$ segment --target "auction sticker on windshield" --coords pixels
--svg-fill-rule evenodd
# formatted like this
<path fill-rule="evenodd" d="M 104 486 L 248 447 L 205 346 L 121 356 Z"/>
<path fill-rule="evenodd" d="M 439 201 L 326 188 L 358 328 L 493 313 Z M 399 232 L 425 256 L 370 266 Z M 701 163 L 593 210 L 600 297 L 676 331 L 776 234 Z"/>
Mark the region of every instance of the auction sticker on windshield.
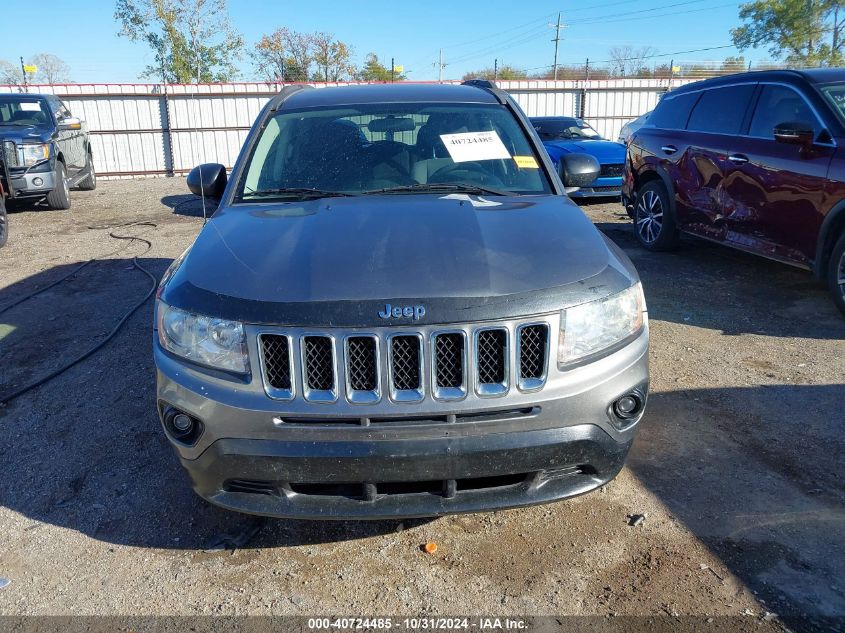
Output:
<path fill-rule="evenodd" d="M 508 159 L 512 157 L 496 132 L 492 131 L 488 131 L 448 134 L 444 134 L 440 137 L 452 159 L 456 163 L 481 160 Z"/>

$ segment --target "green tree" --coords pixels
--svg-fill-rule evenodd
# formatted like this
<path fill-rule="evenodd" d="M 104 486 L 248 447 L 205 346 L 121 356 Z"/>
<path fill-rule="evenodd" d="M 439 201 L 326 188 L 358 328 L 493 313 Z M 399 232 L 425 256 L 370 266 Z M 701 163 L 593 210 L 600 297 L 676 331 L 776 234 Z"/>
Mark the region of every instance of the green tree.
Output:
<path fill-rule="evenodd" d="M 483 68 L 479 70 L 468 72 L 463 76 L 463 80 L 475 79 L 502 80 L 517 80 L 527 78 L 527 72 L 509 65 L 502 65 L 497 70 L 492 67 Z"/>
<path fill-rule="evenodd" d="M 841 0 L 756 0 L 740 5 L 739 17 L 746 23 L 730 31 L 733 41 L 740 50 L 767 45 L 770 54 L 777 59 L 784 58 L 789 66 L 839 65 L 843 62 L 842 31 L 845 24 L 845 15 L 840 19 Z"/>
<path fill-rule="evenodd" d="M 155 55 L 155 63 L 147 67 L 143 73 L 142 77 L 157 78 L 166 83 L 218 82 L 232 81 L 238 74 L 236 63 L 243 46 L 243 39 L 232 27 L 228 18 L 225 0 L 116 0 L 115 18 L 121 26 L 120 35 L 134 41 L 142 41 L 149 45 Z"/>
<path fill-rule="evenodd" d="M 355 75 L 355 68 L 351 61 L 354 48 L 341 41 L 335 40 L 333 35 L 319 32 L 311 36 L 313 47 L 313 59 L 316 70 L 313 74 L 314 81 L 331 81 L 335 82 L 345 80 Z"/>
<path fill-rule="evenodd" d="M 301 82 L 308 81 L 310 77 L 310 70 L 314 62 L 315 46 L 315 36 L 311 34 L 301 33 L 285 27 L 276 28 L 270 35 L 263 35 L 252 51 L 252 55 L 257 72 L 266 80 L 272 82 Z"/>
<path fill-rule="evenodd" d="M 745 71 L 747 68 L 746 60 L 744 56 L 729 56 L 721 63 L 720 72 L 723 74 L 727 74 L 741 72 Z"/>
<path fill-rule="evenodd" d="M 391 80 L 400 81 L 406 78 L 405 74 L 399 73 L 391 74 L 391 69 L 383 65 L 375 53 L 369 53 L 366 58 L 365 63 L 357 75 L 358 79 L 362 81 L 377 82 L 390 82 Z"/>

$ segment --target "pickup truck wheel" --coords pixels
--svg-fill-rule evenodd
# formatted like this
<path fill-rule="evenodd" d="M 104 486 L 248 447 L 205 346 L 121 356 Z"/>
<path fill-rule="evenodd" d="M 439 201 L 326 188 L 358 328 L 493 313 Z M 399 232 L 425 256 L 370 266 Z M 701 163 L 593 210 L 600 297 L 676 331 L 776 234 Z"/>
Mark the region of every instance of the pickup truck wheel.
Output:
<path fill-rule="evenodd" d="M 645 183 L 638 191 L 633 213 L 634 233 L 639 243 L 648 250 L 657 251 L 666 251 L 676 249 L 680 240 L 673 212 L 670 206 L 668 194 L 662 183 L 657 181 Z"/>
<path fill-rule="evenodd" d="M 93 158 L 90 152 L 87 155 L 87 161 L 86 168 L 87 174 L 86 178 L 79 182 L 77 186 L 80 190 L 89 191 L 96 189 L 96 175 L 93 163 Z"/>
<path fill-rule="evenodd" d="M 839 238 L 833 249 L 829 262 L 827 278 L 828 278 L 829 289 L 833 297 L 834 302 L 841 311 L 845 314 L 845 232 Z"/>
<path fill-rule="evenodd" d="M 2 193 L 0 193 L 0 247 L 6 244 L 8 237 L 8 220 L 6 207 Z"/>
<path fill-rule="evenodd" d="M 71 205 L 69 187 L 66 174 L 66 168 L 62 162 L 57 161 L 55 175 L 56 186 L 46 197 L 47 203 L 50 209 L 55 210 L 65 210 L 69 209 Z"/>

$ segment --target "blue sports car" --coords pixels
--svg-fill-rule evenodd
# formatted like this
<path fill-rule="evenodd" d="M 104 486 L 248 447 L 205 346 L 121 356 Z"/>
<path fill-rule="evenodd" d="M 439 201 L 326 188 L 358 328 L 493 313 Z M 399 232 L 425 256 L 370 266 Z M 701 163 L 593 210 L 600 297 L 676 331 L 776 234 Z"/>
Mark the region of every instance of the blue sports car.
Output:
<path fill-rule="evenodd" d="M 573 153 L 586 153 L 595 157 L 601 165 L 600 176 L 588 186 L 580 189 L 569 196 L 573 197 L 620 196 L 626 151 L 624 144 L 604 139 L 587 123 L 582 119 L 574 117 L 531 117 L 530 121 L 537 132 L 553 162 L 557 165 L 564 154 Z"/>

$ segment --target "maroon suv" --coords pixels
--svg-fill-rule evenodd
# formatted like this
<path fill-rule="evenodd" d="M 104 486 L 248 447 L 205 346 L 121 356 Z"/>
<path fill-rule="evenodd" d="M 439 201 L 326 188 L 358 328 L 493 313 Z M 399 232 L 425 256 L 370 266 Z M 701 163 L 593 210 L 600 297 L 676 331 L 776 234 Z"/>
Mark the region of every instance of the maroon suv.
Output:
<path fill-rule="evenodd" d="M 636 238 L 649 250 L 668 250 L 677 247 L 681 231 L 811 270 L 821 280 L 826 281 L 839 308 L 845 313 L 845 68 L 801 71 L 769 71 L 738 74 L 689 84 L 665 95 L 645 124 L 630 139 L 621 199 L 633 218 Z"/>

